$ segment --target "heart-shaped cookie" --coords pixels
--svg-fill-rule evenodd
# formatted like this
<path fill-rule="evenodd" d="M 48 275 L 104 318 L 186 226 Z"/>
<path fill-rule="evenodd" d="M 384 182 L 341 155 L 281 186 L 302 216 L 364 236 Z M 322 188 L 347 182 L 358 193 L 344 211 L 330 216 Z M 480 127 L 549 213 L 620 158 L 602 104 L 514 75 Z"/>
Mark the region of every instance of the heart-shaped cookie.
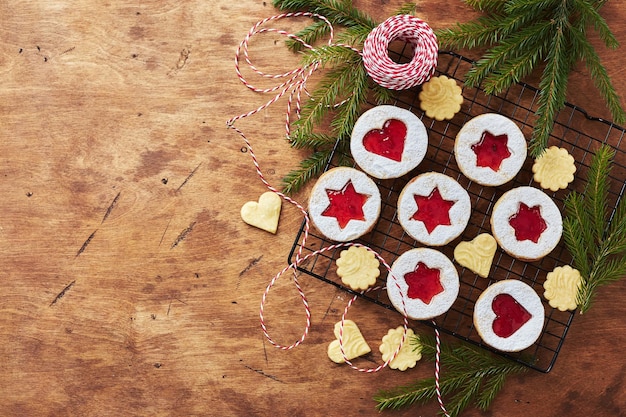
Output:
<path fill-rule="evenodd" d="M 250 201 L 245 203 L 241 209 L 241 218 L 245 223 L 269 232 L 275 234 L 277 229 L 282 203 L 281 197 L 273 192 L 269 191 L 264 193 L 259 197 L 258 202 Z"/>
<path fill-rule="evenodd" d="M 514 297 L 507 293 L 502 293 L 493 298 L 492 305 L 492 309 L 496 315 L 496 317 L 492 324 L 492 328 L 495 334 L 500 337 L 507 338 L 514 334 L 517 331 L 533 317 Z"/>
<path fill-rule="evenodd" d="M 473 272 L 484 278 L 488 276 L 497 247 L 497 242 L 489 233 L 484 233 L 475 237 L 473 240 L 460 242 L 456 247 L 454 251 L 454 258 L 460 265 L 469 269 Z"/>
<path fill-rule="evenodd" d="M 374 129 L 369 131 L 363 138 L 363 146 L 368 151 L 378 155 L 392 160 L 398 162 L 402 161 L 402 155 L 404 151 L 407 129 L 406 125 L 402 121 L 395 119 L 390 119 L 384 122 L 382 129 Z"/>
<path fill-rule="evenodd" d="M 371 352 L 371 349 L 365 340 L 356 324 L 351 320 L 345 320 L 344 322 L 342 342 L 346 359 L 351 360 L 355 358 Z M 329 344 L 327 352 L 330 359 L 336 363 L 345 363 L 344 357 L 341 351 L 341 347 L 339 343 L 339 337 L 341 326 L 341 322 L 335 323 L 334 332 L 336 339 Z"/>

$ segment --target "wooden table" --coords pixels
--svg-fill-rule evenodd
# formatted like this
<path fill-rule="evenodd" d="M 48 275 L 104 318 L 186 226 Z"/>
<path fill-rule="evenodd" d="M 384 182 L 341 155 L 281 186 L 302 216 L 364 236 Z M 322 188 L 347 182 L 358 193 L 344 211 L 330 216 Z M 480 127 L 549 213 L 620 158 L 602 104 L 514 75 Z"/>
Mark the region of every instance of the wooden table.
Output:
<path fill-rule="evenodd" d="M 258 317 L 260 298 L 271 277 L 283 268 L 302 217 L 293 206 L 284 206 L 276 236 L 242 223 L 238 208 L 265 190 L 239 137 L 225 126 L 226 119 L 257 107 L 269 98 L 247 90 L 235 76 L 233 61 L 236 46 L 255 22 L 276 13 L 269 1 L 42 1 L 20 2 L 8 0 L 0 4 L 0 353 L 0 416 L 283 416 L 378 415 L 371 397 L 379 390 L 433 375 L 432 364 L 424 362 L 408 373 L 387 370 L 366 375 L 328 361 L 325 350 L 349 296 L 306 275 L 301 280 L 312 310 L 312 329 L 304 344 L 289 352 L 274 349 L 261 334 Z M 575 319 L 554 370 L 547 374 L 532 371 L 510 380 L 487 413 L 469 409 L 465 416 L 625 416 L 625 280 L 601 290 L 591 312 Z M 289 147 L 283 139 L 284 101 L 237 125 L 253 139 L 257 155 L 268 180 L 276 185 L 304 154 Z M 266 314 L 273 337 L 286 344 L 296 341 L 304 325 L 303 309 L 288 279 L 282 279 L 269 296 Z M 474 16 L 463 3 L 425 0 L 418 3 L 419 15 L 437 29 Z M 290 68 L 299 61 L 284 49 L 282 37 L 270 35 L 254 42 L 254 61 L 268 70 Z M 370 335 L 380 335 L 401 322 L 399 314 L 362 301 L 350 311 Z M 609 115 L 582 67 L 572 75 L 568 100 L 601 117 Z M 626 96 L 622 49 L 610 52 L 595 42 L 620 95 Z M 618 39 L 626 44 L 626 10 L 619 1 L 607 3 L 602 12 Z M 402 2 L 361 0 L 356 4 L 380 21 L 397 9 Z M 434 404 L 388 414 L 392 416 L 434 415 L 439 409 Z M 305 202 L 306 190 L 294 197 Z"/>

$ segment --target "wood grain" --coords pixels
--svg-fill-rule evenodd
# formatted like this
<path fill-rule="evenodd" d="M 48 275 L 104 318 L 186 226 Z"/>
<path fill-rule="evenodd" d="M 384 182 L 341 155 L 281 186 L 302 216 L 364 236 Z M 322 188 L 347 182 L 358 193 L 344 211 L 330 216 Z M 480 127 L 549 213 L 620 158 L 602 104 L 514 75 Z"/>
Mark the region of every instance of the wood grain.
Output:
<path fill-rule="evenodd" d="M 248 91 L 236 78 L 233 61 L 236 46 L 255 22 L 276 13 L 269 1 L 145 1 L 19 2 L 10 0 L 0 3 L 0 358 L 0 414 L 4 416 L 280 416 L 378 415 L 371 397 L 378 391 L 433 374 L 429 363 L 405 373 L 386 370 L 369 376 L 327 361 L 326 348 L 347 301 L 347 295 L 306 276 L 301 279 L 312 309 L 312 332 L 303 345 L 287 353 L 274 348 L 262 337 L 258 317 L 260 297 L 271 277 L 284 266 L 301 218 L 295 207 L 285 206 L 276 236 L 242 223 L 238 208 L 264 191 L 242 142 L 225 124 L 227 119 L 263 104 L 268 98 Z M 626 414 L 624 347 L 626 343 L 624 319 L 626 280 L 602 290 L 589 314 L 576 318 L 554 370 L 547 375 L 533 372 L 511 379 L 488 412 L 469 410 L 465 416 L 614 416 Z M 284 103 L 280 103 L 237 125 L 254 139 L 258 158 L 270 182 L 277 184 L 302 156 L 283 141 Z M 287 277 L 271 292 L 266 313 L 271 333 L 284 344 L 297 340 L 304 324 L 304 312 Z M 357 303 L 350 315 L 357 317 L 366 339 L 374 341 L 401 322 L 399 315 L 365 303 Z M 254 61 L 268 70 L 291 68 L 298 59 L 286 51 L 279 36 L 269 35 L 254 42 Z M 418 12 L 437 29 L 473 16 L 462 2 L 419 1 Z M 582 67 L 571 77 L 568 100 L 606 118 L 607 112 Z M 600 49 L 601 56 L 622 98 L 626 93 L 622 51 Z M 620 1 L 607 3 L 602 12 L 620 42 L 626 42 L 626 11 Z M 361 0 L 355 3 L 381 21 L 401 5 L 397 0 Z M 388 415 L 435 415 L 438 407 L 434 404 Z"/>

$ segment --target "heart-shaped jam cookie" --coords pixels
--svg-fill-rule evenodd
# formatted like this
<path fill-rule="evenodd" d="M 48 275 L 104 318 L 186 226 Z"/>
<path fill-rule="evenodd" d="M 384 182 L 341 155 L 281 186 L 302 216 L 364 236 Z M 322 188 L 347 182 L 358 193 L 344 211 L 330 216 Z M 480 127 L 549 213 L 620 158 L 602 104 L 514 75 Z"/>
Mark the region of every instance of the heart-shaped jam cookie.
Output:
<path fill-rule="evenodd" d="M 382 129 L 374 129 L 369 131 L 363 138 L 363 144 L 366 150 L 397 162 L 401 161 L 404 150 L 407 130 L 406 126 L 402 121 L 395 119 L 390 119 L 384 122 Z"/>
<path fill-rule="evenodd" d="M 492 308 L 496 316 L 495 320 L 493 321 L 492 328 L 495 334 L 500 337 L 507 338 L 514 334 L 516 332 L 532 318 L 532 316 L 514 297 L 507 293 L 502 293 L 493 298 L 492 304 Z"/>

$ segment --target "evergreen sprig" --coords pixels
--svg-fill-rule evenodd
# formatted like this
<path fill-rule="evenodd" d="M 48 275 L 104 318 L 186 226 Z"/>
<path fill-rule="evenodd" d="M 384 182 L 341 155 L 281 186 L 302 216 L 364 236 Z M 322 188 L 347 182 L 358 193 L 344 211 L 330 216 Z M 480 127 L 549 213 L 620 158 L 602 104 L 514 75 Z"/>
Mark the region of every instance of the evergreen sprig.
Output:
<path fill-rule="evenodd" d="M 481 85 L 487 94 L 499 94 L 534 71 L 540 63 L 545 63 L 539 85 L 537 119 L 529 146 L 530 155 L 537 158 L 545 149 L 558 113 L 565 105 L 568 76 L 579 61 L 584 61 L 596 87 L 604 99 L 615 122 L 619 124 L 626 122 L 626 113 L 621 106 L 619 98 L 608 75 L 587 35 L 588 29 L 593 28 L 607 47 L 612 49 L 617 48 L 618 43 L 606 22 L 598 12 L 607 0 L 466 0 L 467 4 L 485 14 L 471 21 L 436 31 L 440 46 L 467 49 L 482 47 L 489 48 L 469 71 L 464 82 L 472 88 Z"/>
<path fill-rule="evenodd" d="M 441 395 L 446 397 L 445 402 L 448 413 L 453 417 L 458 416 L 464 409 L 472 404 L 485 411 L 495 398 L 509 375 L 525 372 L 528 368 L 523 365 L 500 356 L 494 355 L 481 348 L 474 347 L 466 343 L 453 344 L 441 343 L 441 354 L 440 358 L 442 366 L 440 385 Z M 398 409 L 430 401 L 437 398 L 435 379 L 432 377 L 416 381 L 412 384 L 377 393 L 374 398 L 378 410 Z M 421 349 L 422 357 L 430 361 L 435 362 L 436 347 L 434 338 L 421 335 L 418 340 L 409 341 L 416 344 L 416 349 Z"/>
<path fill-rule="evenodd" d="M 566 214 L 563 224 L 564 241 L 573 258 L 574 267 L 580 272 L 582 278 L 577 295 L 577 302 L 581 315 L 590 308 L 597 288 L 623 278 L 626 274 L 626 202 L 622 197 L 614 211 L 608 209 L 609 193 L 609 177 L 615 152 L 609 145 L 603 145 L 596 152 L 589 167 L 587 183 L 583 193 L 570 192 L 564 202 Z"/>

